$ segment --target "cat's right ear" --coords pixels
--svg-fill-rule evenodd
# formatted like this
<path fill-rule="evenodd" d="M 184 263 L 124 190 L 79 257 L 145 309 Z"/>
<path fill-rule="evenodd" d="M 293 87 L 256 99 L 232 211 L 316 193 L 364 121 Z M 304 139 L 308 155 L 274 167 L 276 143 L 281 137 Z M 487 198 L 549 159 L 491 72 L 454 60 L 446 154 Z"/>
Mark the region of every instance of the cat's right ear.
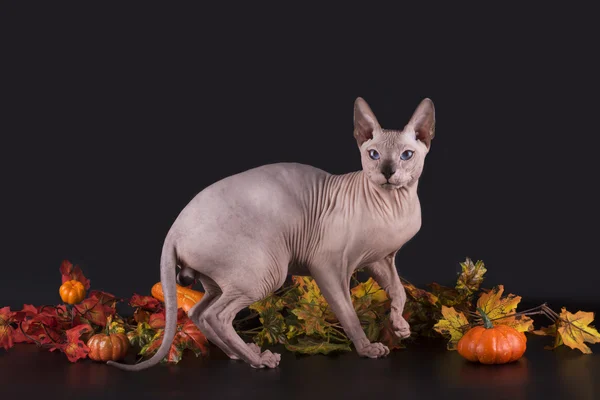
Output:
<path fill-rule="evenodd" d="M 359 97 L 355 100 L 354 107 L 354 135 L 359 147 L 366 141 L 372 139 L 375 131 L 380 128 L 377 119 L 367 103 L 363 98 Z"/>

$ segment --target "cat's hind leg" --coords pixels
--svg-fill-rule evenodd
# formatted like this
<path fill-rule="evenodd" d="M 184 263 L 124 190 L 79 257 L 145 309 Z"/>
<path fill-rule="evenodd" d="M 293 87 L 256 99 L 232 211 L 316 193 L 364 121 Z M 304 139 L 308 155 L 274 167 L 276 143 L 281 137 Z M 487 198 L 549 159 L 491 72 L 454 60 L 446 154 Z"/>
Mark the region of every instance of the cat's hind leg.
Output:
<path fill-rule="evenodd" d="M 218 347 L 230 358 L 235 360 L 239 358 L 219 337 L 213 330 L 209 324 L 207 324 L 203 315 L 210 306 L 220 297 L 222 293 L 219 287 L 209 278 L 205 276 L 199 278 L 205 291 L 204 297 L 188 311 L 188 315 L 192 322 L 196 325 L 209 341 Z M 260 349 L 255 343 L 248 343 L 249 348 L 256 353 L 260 355 Z"/>

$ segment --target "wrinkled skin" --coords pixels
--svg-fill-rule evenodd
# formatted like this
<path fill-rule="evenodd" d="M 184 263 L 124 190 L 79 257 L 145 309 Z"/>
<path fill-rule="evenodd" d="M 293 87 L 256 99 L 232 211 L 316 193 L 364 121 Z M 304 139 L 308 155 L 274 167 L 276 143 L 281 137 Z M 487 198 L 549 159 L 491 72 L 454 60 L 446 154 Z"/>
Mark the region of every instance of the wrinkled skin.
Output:
<path fill-rule="evenodd" d="M 351 302 L 349 287 L 351 275 L 358 268 L 365 268 L 386 291 L 391 299 L 391 320 L 395 334 L 402 338 L 410 336 L 410 327 L 402 316 L 406 296 L 394 263 L 396 252 L 421 229 L 421 214 L 417 191 L 418 182 L 434 133 L 435 120 L 433 103 L 428 99 L 423 100 L 403 130 L 383 130 L 365 100 L 357 98 L 354 109 L 354 135 L 360 151 L 363 170 L 342 175 L 334 175 L 310 166 L 294 163 L 281 163 L 262 166 L 225 178 L 204 189 L 182 210 L 165 238 L 161 263 L 161 273 L 166 305 L 166 325 L 164 343 L 151 359 L 134 366 L 108 362 L 121 368 L 136 371 L 155 365 L 167 354 L 176 330 L 176 266 L 181 266 L 179 282 L 189 282 L 199 278 L 207 294 L 187 313 L 209 340 L 232 358 L 243 360 L 255 368 L 274 368 L 279 364 L 280 355 L 243 342 L 231 325 L 236 313 L 251 304 L 264 298 L 282 286 L 288 274 L 312 276 L 359 354 L 364 357 L 377 358 L 389 354 L 388 348 L 380 343 L 371 343 L 365 335 Z"/>

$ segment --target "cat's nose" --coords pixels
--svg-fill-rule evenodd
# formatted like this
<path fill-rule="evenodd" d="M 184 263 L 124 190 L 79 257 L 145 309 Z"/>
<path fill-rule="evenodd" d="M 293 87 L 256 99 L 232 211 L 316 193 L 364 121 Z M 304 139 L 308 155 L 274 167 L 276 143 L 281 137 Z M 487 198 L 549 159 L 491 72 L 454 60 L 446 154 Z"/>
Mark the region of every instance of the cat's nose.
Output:
<path fill-rule="evenodd" d="M 390 180 L 389 179 L 395 172 L 396 171 L 391 168 L 383 168 L 382 171 L 382 173 L 386 179 L 386 180 Z"/>

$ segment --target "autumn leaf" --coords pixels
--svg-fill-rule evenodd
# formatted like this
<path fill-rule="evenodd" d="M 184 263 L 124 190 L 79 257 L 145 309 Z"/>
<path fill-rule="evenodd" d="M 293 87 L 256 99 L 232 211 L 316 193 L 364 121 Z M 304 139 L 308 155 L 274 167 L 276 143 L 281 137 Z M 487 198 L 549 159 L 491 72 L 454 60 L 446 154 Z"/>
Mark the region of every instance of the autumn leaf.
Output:
<path fill-rule="evenodd" d="M 207 343 L 207 339 L 191 320 L 183 312 L 180 316 L 177 327 L 177 332 L 170 347 L 169 352 L 165 358 L 160 362 L 174 363 L 178 363 L 181 359 L 184 350 L 189 349 L 197 356 L 208 353 Z M 148 344 L 143 347 L 139 354 L 145 356 L 150 356 L 156 352 L 162 343 L 164 336 L 164 329 L 159 329 Z"/>
<path fill-rule="evenodd" d="M 94 290 L 89 293 L 88 297 L 90 298 L 97 299 L 99 300 L 101 304 L 111 307 L 115 307 L 118 300 L 115 296 L 109 293 L 104 292 L 102 291 Z"/>
<path fill-rule="evenodd" d="M 431 289 L 431 293 L 437 297 L 441 305 L 449 307 L 453 307 L 458 305 L 466 300 L 466 297 L 454 288 L 447 287 L 434 282 L 428 285 Z"/>
<path fill-rule="evenodd" d="M 395 334 L 390 320 L 388 318 L 383 324 L 381 328 L 379 333 L 379 337 L 377 340 L 385 345 L 391 350 L 398 349 L 402 349 L 406 347 L 401 338 L 400 338 Z"/>
<path fill-rule="evenodd" d="M 103 304 L 98 298 L 88 298 L 78 304 L 74 305 L 74 307 L 77 311 L 79 313 L 78 318 L 84 318 L 85 320 L 102 327 L 106 326 L 106 320 L 108 315 L 114 315 L 116 311 L 114 308 L 108 306 Z"/>
<path fill-rule="evenodd" d="M 157 299 L 151 296 L 142 296 L 135 293 L 131 298 L 129 304 L 133 307 L 139 307 L 145 310 L 152 311 L 156 311 L 162 308 L 162 303 Z"/>
<path fill-rule="evenodd" d="M 83 334 L 93 332 L 93 328 L 89 325 L 83 324 L 70 329 L 66 331 L 66 342 L 60 345 L 59 348 L 63 353 L 65 353 L 69 361 L 74 362 L 80 359 L 88 357 L 89 348 L 80 338 Z"/>
<path fill-rule="evenodd" d="M 511 314 L 515 314 L 517 306 L 522 298 L 513 294 L 508 294 L 505 298 L 501 298 L 504 291 L 503 285 L 498 285 L 487 293 L 483 293 L 479 298 L 477 302 L 477 307 L 482 309 L 487 315 L 494 325 L 508 325 L 520 332 L 527 332 L 533 330 L 533 320 L 527 316 L 518 316 L 510 317 Z"/>
<path fill-rule="evenodd" d="M 454 308 L 450 307 L 442 306 L 442 312 L 443 318 L 438 321 L 434 326 L 434 330 L 446 336 L 450 335 L 450 340 L 447 345 L 448 350 L 455 350 L 457 344 L 460 339 L 469 328 L 469 322 L 462 312 L 457 312 Z"/>
<path fill-rule="evenodd" d="M 322 354 L 326 355 L 334 352 L 347 351 L 351 351 L 350 342 L 344 343 L 333 343 L 312 338 L 306 337 L 304 338 L 300 338 L 296 344 L 286 344 L 285 346 L 287 350 L 303 354 L 308 354 L 312 355 L 317 354 Z"/>
<path fill-rule="evenodd" d="M 363 297 L 368 296 L 372 299 L 373 302 L 383 303 L 388 300 L 387 294 L 371 276 L 366 282 L 362 282 L 355 286 L 351 290 L 351 295 L 353 299 L 359 299 Z"/>
<path fill-rule="evenodd" d="M 552 350 L 562 345 L 563 343 L 562 339 L 560 334 L 558 334 L 557 327 L 556 323 L 547 327 L 543 327 L 538 330 L 533 330 L 531 333 L 542 336 L 550 336 L 555 338 L 553 345 L 544 346 L 544 349 L 548 350 Z"/>
<path fill-rule="evenodd" d="M 417 288 L 413 284 L 406 282 L 402 282 L 403 285 L 407 294 L 413 299 L 418 302 L 432 305 L 436 305 L 439 301 L 439 298 L 435 295 L 425 290 Z"/>
<path fill-rule="evenodd" d="M 259 320 L 262 325 L 262 329 L 254 338 L 255 343 L 261 346 L 266 343 L 271 344 L 285 343 L 287 327 L 283 316 L 280 312 L 283 308 L 283 300 L 277 296 L 271 295 L 263 300 L 252 304 L 249 308 L 259 313 Z"/>
<path fill-rule="evenodd" d="M 14 321 L 14 317 L 16 313 L 10 311 L 10 307 L 4 307 L 0 309 L 0 345 L 6 350 L 10 349 L 13 345 L 14 327 L 11 325 Z"/>
<path fill-rule="evenodd" d="M 140 322 L 136 327 L 136 329 L 126 333 L 131 345 L 136 346 L 142 348 L 150 343 L 156 332 L 155 330 L 151 328 L 149 324 L 145 322 Z"/>
<path fill-rule="evenodd" d="M 467 257 L 465 262 L 460 263 L 462 270 L 457 280 L 456 289 L 459 291 L 465 292 L 470 295 L 478 290 L 484 278 L 483 276 L 487 270 L 481 260 L 477 261 L 474 265 L 471 259 Z"/>
<path fill-rule="evenodd" d="M 113 317 L 112 315 L 108 315 L 106 320 L 106 324 L 105 324 L 108 333 L 125 333 L 126 331 L 125 326 L 125 322 L 120 316 L 116 315 Z"/>
<path fill-rule="evenodd" d="M 593 321 L 595 313 L 579 311 L 574 314 L 570 313 L 563 307 L 560 314 L 560 318 L 557 322 L 557 330 L 564 344 L 573 349 L 578 349 L 585 354 L 592 354 L 591 349 L 585 344 L 586 342 L 592 344 L 600 342 L 600 334 L 597 329 L 590 325 Z"/>
<path fill-rule="evenodd" d="M 82 283 L 87 292 L 90 287 L 90 281 L 84 275 L 80 267 L 78 266 L 73 266 L 73 264 L 67 260 L 63 260 L 60 267 L 60 271 L 62 275 L 62 283 L 71 280 L 76 280 Z"/>

